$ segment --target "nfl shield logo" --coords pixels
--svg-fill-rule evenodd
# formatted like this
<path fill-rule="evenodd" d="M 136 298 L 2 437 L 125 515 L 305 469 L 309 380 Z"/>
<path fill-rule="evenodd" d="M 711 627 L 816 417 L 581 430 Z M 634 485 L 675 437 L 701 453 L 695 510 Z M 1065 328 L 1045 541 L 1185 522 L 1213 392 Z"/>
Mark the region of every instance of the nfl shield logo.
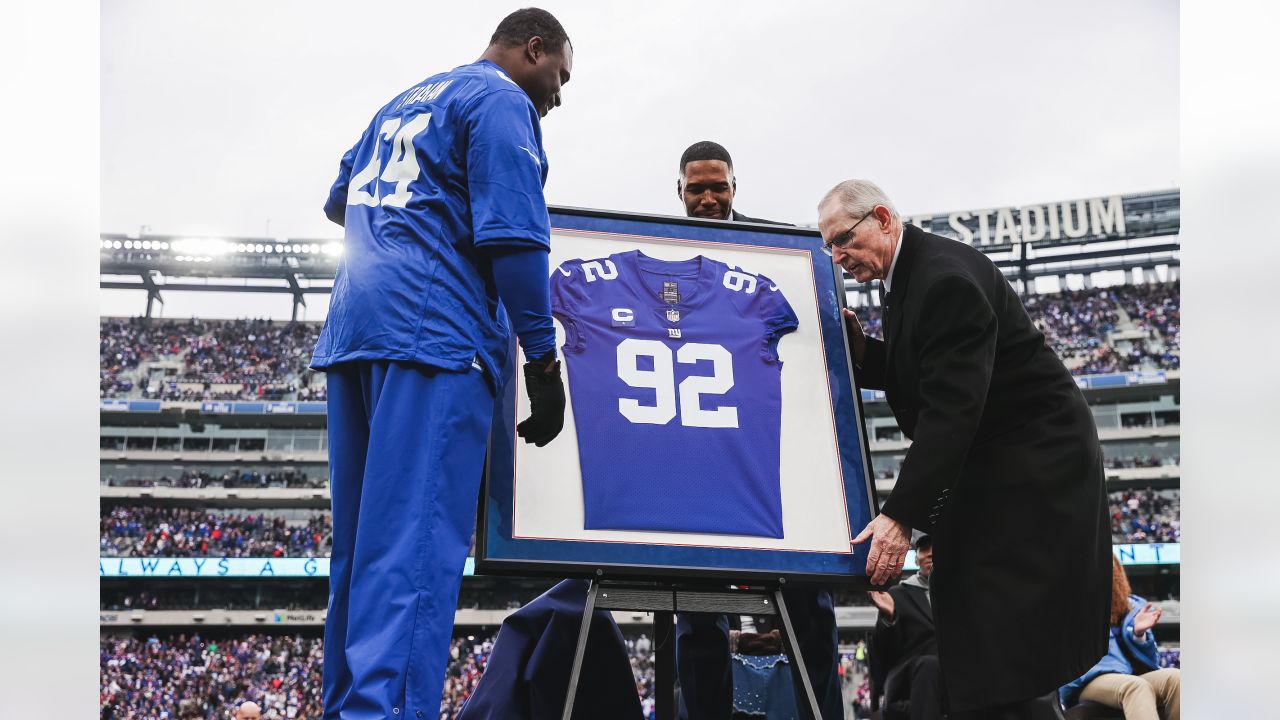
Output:
<path fill-rule="evenodd" d="M 666 312 L 666 317 L 669 322 L 679 322 L 680 318 L 680 314 L 679 310 L 675 309 L 668 309 Z"/>

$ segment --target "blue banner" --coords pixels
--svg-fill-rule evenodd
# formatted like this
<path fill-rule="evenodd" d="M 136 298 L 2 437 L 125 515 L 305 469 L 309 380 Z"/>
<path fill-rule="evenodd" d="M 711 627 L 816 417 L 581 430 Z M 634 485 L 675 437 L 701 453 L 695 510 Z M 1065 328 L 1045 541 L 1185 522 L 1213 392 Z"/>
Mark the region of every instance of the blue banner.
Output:
<path fill-rule="evenodd" d="M 304 558 L 243 558 L 193 557 L 176 558 L 154 557 L 101 557 L 100 562 L 100 577 L 121 578 L 217 578 L 221 577 L 236 578 L 254 577 L 263 578 L 294 578 L 307 577 L 328 578 L 330 570 L 330 557 Z M 468 556 L 464 568 L 464 576 L 474 575 L 474 558 Z"/>
<path fill-rule="evenodd" d="M 1113 551 L 1120 560 L 1122 565 L 1128 566 L 1155 565 L 1180 565 L 1180 543 L 1145 543 L 1143 544 L 1123 544 L 1113 545 Z M 918 570 L 915 560 L 915 551 L 911 549 L 908 553 L 904 566 L 904 570 Z"/>

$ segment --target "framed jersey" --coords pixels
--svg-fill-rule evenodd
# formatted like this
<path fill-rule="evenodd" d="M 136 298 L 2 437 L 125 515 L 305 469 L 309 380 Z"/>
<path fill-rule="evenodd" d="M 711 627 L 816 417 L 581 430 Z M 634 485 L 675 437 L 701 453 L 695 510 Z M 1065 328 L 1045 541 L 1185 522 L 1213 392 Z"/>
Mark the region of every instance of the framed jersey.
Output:
<path fill-rule="evenodd" d="M 854 548 L 850 542 L 876 511 L 860 404 L 840 313 L 845 297 L 842 276 L 823 252 L 817 231 L 795 227 L 553 208 L 550 288 L 568 400 L 564 431 L 542 449 L 517 440 L 515 424 L 530 412 L 518 372 L 507 373 L 496 412 L 477 531 L 476 572 L 749 582 L 865 583 L 866 546 Z"/>

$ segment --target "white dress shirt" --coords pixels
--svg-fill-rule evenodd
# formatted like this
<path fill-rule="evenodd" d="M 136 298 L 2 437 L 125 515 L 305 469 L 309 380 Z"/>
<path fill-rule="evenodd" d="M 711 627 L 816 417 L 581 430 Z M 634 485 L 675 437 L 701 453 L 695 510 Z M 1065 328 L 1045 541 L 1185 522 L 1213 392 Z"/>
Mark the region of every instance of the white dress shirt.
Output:
<path fill-rule="evenodd" d="M 891 286 L 893 274 L 903 245 L 905 224 L 903 227 L 898 237 L 894 253 L 892 260 L 885 277 L 882 281 L 886 294 L 891 292 Z"/>

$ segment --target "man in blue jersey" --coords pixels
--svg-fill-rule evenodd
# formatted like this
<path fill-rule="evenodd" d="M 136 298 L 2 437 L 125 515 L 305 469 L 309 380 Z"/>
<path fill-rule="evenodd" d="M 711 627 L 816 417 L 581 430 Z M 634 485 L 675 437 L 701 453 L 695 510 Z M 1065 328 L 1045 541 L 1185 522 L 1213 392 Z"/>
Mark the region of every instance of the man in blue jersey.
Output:
<path fill-rule="evenodd" d="M 433 718 L 438 710 L 461 575 L 475 522 L 477 498 L 498 378 L 503 378 L 512 329 L 530 361 L 522 368 L 533 411 L 517 430 L 526 441 L 545 446 L 562 428 L 564 401 L 548 294 L 549 219 L 543 193 L 547 168 L 539 119 L 561 103 L 561 89 L 572 71 L 572 46 L 561 24 L 548 12 L 531 8 L 513 13 L 500 22 L 480 60 L 429 78 L 398 95 L 378 111 L 358 142 L 345 154 L 325 208 L 326 216 L 346 228 L 344 255 L 335 280 L 329 312 L 311 366 L 327 371 L 333 546 L 325 640 L 324 699 L 326 718 Z"/>

